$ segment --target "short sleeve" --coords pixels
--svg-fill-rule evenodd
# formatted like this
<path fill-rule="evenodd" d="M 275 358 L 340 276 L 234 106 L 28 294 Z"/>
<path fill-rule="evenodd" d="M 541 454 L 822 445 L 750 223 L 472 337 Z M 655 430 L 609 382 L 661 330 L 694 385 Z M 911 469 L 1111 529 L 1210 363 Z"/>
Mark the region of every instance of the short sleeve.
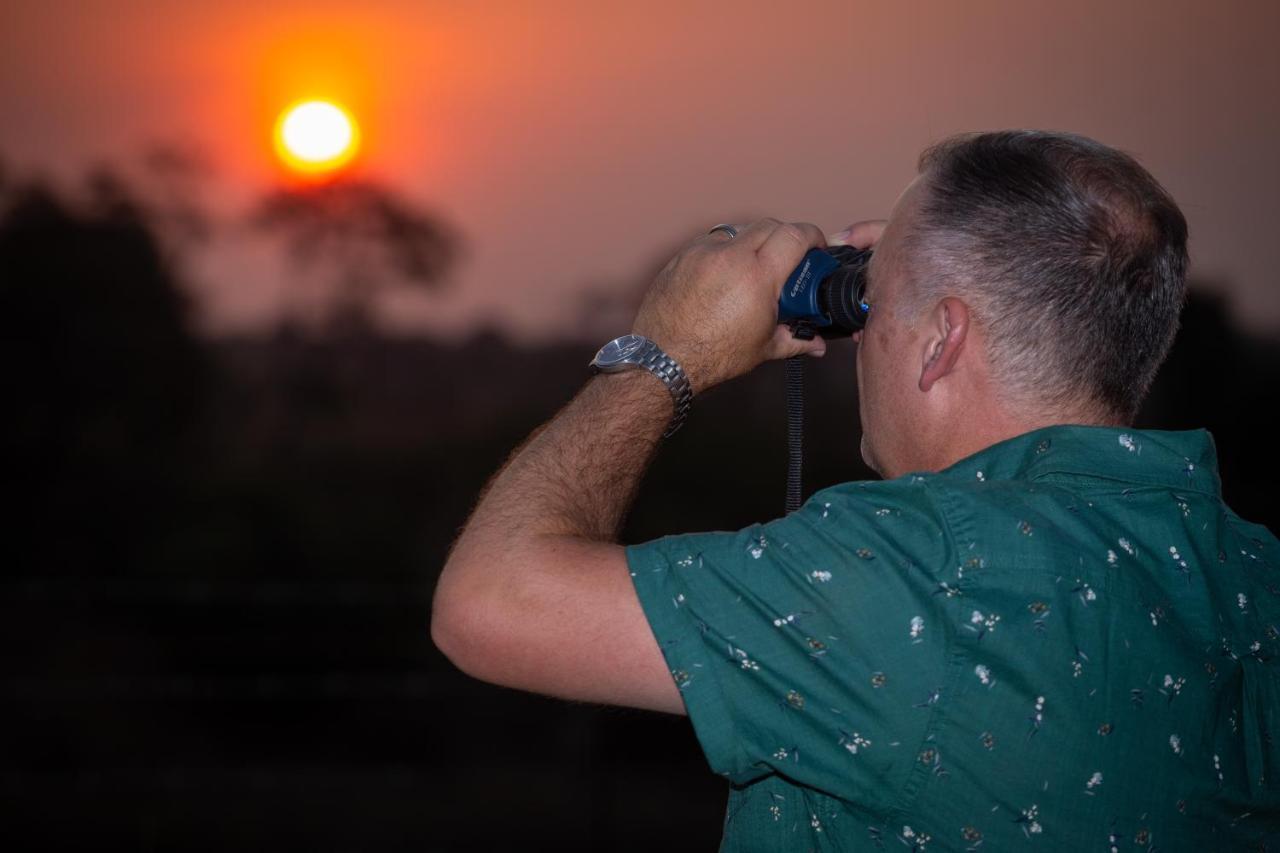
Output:
<path fill-rule="evenodd" d="M 947 586 L 939 580 L 958 558 L 941 511 L 923 477 L 842 485 L 816 493 L 800 510 L 784 518 L 736 531 L 673 535 L 625 549 L 635 588 L 712 770 L 742 785 L 772 772 L 871 808 L 892 809 L 916 764 L 928 758 L 926 742 L 947 673 Z"/>

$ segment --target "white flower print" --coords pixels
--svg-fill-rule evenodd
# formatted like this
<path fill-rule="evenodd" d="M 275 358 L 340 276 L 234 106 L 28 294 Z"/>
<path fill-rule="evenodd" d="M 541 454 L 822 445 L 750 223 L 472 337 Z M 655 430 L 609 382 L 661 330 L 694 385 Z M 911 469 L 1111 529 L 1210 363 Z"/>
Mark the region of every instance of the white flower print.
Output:
<path fill-rule="evenodd" d="M 1135 550 L 1128 540 L 1122 537 L 1118 541 L 1118 543 L 1125 552 L 1131 556 L 1135 556 Z"/>
<path fill-rule="evenodd" d="M 904 825 L 901 835 L 901 840 L 908 845 L 913 853 L 918 853 L 925 850 L 927 845 L 931 839 L 931 836 L 925 833 L 918 833 L 909 826 Z"/>
<path fill-rule="evenodd" d="M 769 546 L 766 538 L 763 534 L 752 540 L 752 544 L 748 550 L 753 559 L 760 559 L 764 551 Z"/>
<path fill-rule="evenodd" d="M 1091 795 L 1094 788 L 1100 786 L 1103 780 L 1103 774 L 1099 771 L 1095 771 L 1086 782 L 1086 788 L 1085 792 Z"/>
<path fill-rule="evenodd" d="M 830 571 L 822 570 L 814 570 L 809 574 L 810 582 L 825 583 L 829 582 L 832 578 L 832 574 Z"/>
<path fill-rule="evenodd" d="M 1028 738 L 1032 737 L 1041 727 L 1043 722 L 1043 713 L 1045 702 L 1045 696 L 1038 696 L 1035 703 L 1033 715 L 1029 718 L 1032 726 L 1028 733 Z"/>
<path fill-rule="evenodd" d="M 912 617 L 910 621 L 909 634 L 913 642 L 921 642 L 921 636 L 925 627 L 923 618 L 917 615 Z"/>
<path fill-rule="evenodd" d="M 872 745 L 872 741 L 862 736 L 857 732 L 845 732 L 841 730 L 842 735 L 838 742 L 850 753 L 856 755 L 860 749 L 864 749 Z"/>
<path fill-rule="evenodd" d="M 742 670 L 758 671 L 760 668 L 758 663 L 750 659 L 746 651 L 731 646 L 731 659 L 737 660 Z"/>
<path fill-rule="evenodd" d="M 991 677 L 989 667 L 979 664 L 974 667 L 974 673 L 981 683 L 982 684 L 989 687 L 994 683 Z"/>
<path fill-rule="evenodd" d="M 1170 735 L 1169 740 L 1169 744 L 1174 753 L 1180 756 L 1183 751 L 1181 740 L 1179 736 L 1175 733 Z"/>
<path fill-rule="evenodd" d="M 1078 677 L 1082 675 L 1083 671 L 1083 664 L 1089 661 L 1088 655 L 1077 646 L 1075 649 L 1075 658 L 1072 662 L 1073 677 Z"/>
<path fill-rule="evenodd" d="M 1140 453 L 1141 448 L 1141 444 L 1135 440 L 1130 434 L 1121 434 L 1118 438 L 1119 445 L 1131 453 L 1135 452 Z"/>
<path fill-rule="evenodd" d="M 1028 838 L 1034 834 L 1040 834 L 1042 831 L 1042 825 L 1037 821 L 1038 813 L 1038 805 L 1032 804 L 1029 808 L 1023 810 L 1020 818 L 1017 822 L 1021 824 L 1024 832 Z"/>
<path fill-rule="evenodd" d="M 1238 593 L 1237 598 L 1237 603 L 1239 608 L 1242 613 L 1247 613 L 1248 597 L 1243 593 Z"/>
<path fill-rule="evenodd" d="M 1107 560 L 1108 564 L 1113 565 L 1117 564 L 1118 558 L 1114 550 L 1108 549 L 1107 554 Z"/>
<path fill-rule="evenodd" d="M 1170 704 L 1180 693 L 1186 682 L 1186 678 L 1181 676 L 1175 677 L 1170 674 L 1165 674 L 1162 688 L 1158 691 L 1167 697 Z"/>
<path fill-rule="evenodd" d="M 1001 617 L 997 614 L 984 615 L 983 613 L 977 610 L 973 610 L 970 617 L 970 624 L 964 626 L 969 630 L 977 632 L 980 640 L 986 633 L 993 632 Z"/>
<path fill-rule="evenodd" d="M 1077 578 L 1076 585 L 1072 591 L 1077 594 L 1081 602 L 1086 606 L 1090 603 L 1097 600 L 1097 594 L 1088 583 Z"/>

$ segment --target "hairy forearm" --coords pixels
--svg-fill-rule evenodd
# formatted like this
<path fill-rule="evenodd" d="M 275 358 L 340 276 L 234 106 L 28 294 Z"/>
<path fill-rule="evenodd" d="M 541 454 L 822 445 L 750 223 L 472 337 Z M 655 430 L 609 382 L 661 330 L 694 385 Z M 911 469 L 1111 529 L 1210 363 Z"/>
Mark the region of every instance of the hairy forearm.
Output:
<path fill-rule="evenodd" d="M 546 536 L 566 536 L 606 542 L 614 542 L 673 411 L 670 394 L 656 378 L 641 369 L 593 377 L 553 419 L 529 436 L 487 485 L 454 550 L 454 557 L 481 549 L 489 554 L 515 552 L 531 540 Z"/>
<path fill-rule="evenodd" d="M 550 422 L 532 434 L 489 482 L 443 569 L 433 601 L 431 629 L 434 643 L 456 666 L 474 677 L 502 685 L 567 697 L 614 702 L 675 712 L 683 708 L 632 589 L 623 548 L 615 541 L 641 480 L 673 412 L 672 397 L 660 381 L 644 370 L 596 376 Z"/>

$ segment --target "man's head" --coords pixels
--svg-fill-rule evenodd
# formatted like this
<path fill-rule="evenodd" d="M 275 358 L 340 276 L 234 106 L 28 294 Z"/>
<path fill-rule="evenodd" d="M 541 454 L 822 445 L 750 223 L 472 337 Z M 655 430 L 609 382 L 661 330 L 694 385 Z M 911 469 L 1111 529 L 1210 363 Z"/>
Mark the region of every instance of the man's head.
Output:
<path fill-rule="evenodd" d="M 1005 131 L 952 137 L 928 149 L 920 159 L 918 176 L 900 197 L 874 253 L 867 290 L 872 316 L 859 340 L 858 369 L 863 425 L 863 458 L 885 477 L 947 464 L 996 440 L 1050 423 L 1127 423 L 1134 417 L 1173 340 L 1185 294 L 1187 224 L 1174 201 L 1132 157 L 1081 136 L 1035 131 Z"/>

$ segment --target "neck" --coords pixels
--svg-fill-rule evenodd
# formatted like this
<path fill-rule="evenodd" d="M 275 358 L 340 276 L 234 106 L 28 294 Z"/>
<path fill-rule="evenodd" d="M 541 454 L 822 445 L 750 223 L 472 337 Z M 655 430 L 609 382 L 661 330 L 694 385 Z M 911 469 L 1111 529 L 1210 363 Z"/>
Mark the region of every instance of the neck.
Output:
<path fill-rule="evenodd" d="M 1099 415 L 1094 407 L 1075 406 L 1051 412 L 1037 411 L 1032 407 L 1015 404 L 1006 405 L 988 396 L 979 394 L 957 411 L 939 420 L 937 428 L 929 435 L 914 466 L 885 476 L 896 477 L 911 471 L 940 471 L 990 446 L 1041 428 L 1058 425 L 1124 425 L 1117 418 Z M 965 424 L 965 429 L 953 429 L 952 424 Z"/>

